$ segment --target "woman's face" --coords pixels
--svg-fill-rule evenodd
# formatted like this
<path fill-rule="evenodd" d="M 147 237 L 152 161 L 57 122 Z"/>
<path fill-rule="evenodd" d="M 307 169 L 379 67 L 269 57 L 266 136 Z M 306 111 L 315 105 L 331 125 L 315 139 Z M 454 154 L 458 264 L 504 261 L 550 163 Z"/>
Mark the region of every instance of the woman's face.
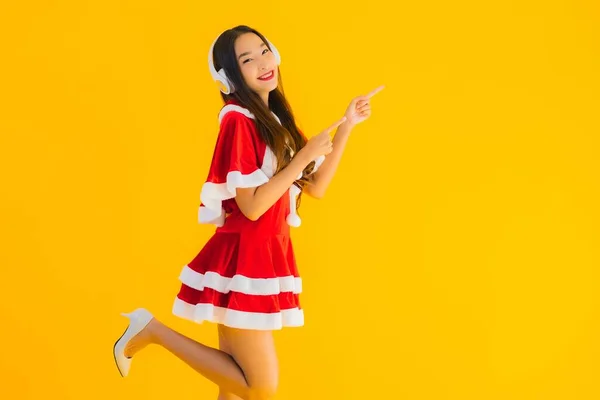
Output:
<path fill-rule="evenodd" d="M 277 88 L 278 83 L 277 68 L 277 63 L 274 55 L 269 49 L 267 45 L 255 33 L 245 33 L 237 38 L 234 46 L 237 60 L 244 80 L 249 88 L 260 95 L 264 95 Z"/>

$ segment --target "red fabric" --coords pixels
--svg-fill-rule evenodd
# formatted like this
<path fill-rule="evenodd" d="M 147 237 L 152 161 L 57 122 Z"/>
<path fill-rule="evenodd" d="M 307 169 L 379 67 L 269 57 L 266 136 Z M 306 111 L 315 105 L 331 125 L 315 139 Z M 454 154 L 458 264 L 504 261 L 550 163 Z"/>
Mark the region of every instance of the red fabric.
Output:
<path fill-rule="evenodd" d="M 265 226 L 263 231 L 248 230 L 250 232 L 218 232 L 214 234 L 196 256 L 187 264 L 191 269 L 202 274 L 213 271 L 224 277 L 230 278 L 237 274 L 253 279 L 285 277 L 289 276 L 298 277 L 299 276 L 290 235 L 267 233 Z M 263 225 L 263 221 L 259 220 L 254 224 Z M 266 219 L 267 225 L 271 221 Z M 228 222 L 224 225 L 228 228 Z"/>
<path fill-rule="evenodd" d="M 198 291 L 184 285 L 177 296 L 187 303 L 194 305 L 199 304 L 211 304 L 215 306 L 229 309 L 239 311 L 259 313 L 277 313 L 283 310 L 296 308 L 300 308 L 299 295 L 291 292 L 283 292 L 276 295 L 268 295 L 258 296 L 235 292 L 231 292 L 224 294 L 210 288 L 206 288 L 202 291 Z"/>
<path fill-rule="evenodd" d="M 290 227 L 285 220 L 290 211 L 289 191 L 285 194 L 256 221 L 249 220 L 240 210 L 234 198 L 223 200 L 222 205 L 228 215 L 223 225 L 218 227 L 213 235 L 187 266 L 200 274 L 213 272 L 227 278 L 240 275 L 251 279 L 272 278 L 299 277 L 290 235 Z M 261 169 L 267 147 L 260 137 L 254 120 L 236 111 L 230 111 L 223 117 L 206 183 L 219 184 L 227 183 L 228 174 L 233 171 L 238 171 L 243 175 L 250 175 Z M 197 290 L 182 283 L 177 297 L 192 305 L 209 303 L 215 306 L 241 311 L 261 313 L 275 313 L 300 306 L 298 293 L 286 292 L 270 295 L 255 295 L 236 292 L 220 293 L 213 289 L 206 287 L 202 290 Z"/>
<path fill-rule="evenodd" d="M 206 182 L 219 183 L 225 183 L 229 171 L 238 171 L 245 175 L 250 174 L 261 167 L 262 162 L 266 148 L 265 144 L 261 140 L 253 120 L 238 112 L 231 112 L 226 113 L 221 122 L 213 157 Z"/>

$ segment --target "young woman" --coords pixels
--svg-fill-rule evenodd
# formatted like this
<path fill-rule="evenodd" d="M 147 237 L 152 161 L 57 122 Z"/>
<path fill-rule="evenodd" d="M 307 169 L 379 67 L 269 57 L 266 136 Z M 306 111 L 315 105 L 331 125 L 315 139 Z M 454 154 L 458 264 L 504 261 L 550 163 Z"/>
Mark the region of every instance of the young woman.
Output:
<path fill-rule="evenodd" d="M 215 234 L 180 274 L 181 287 L 172 307 L 175 315 L 195 322 L 210 321 L 218 325 L 219 349 L 208 347 L 172 330 L 142 307 L 125 315 L 131 322 L 114 346 L 114 356 L 121 376 L 127 376 L 133 355 L 150 343 L 162 346 L 219 387 L 219 399 L 269 399 L 274 395 L 278 381 L 278 363 L 272 335 L 272 330 L 304 325 L 304 317 L 299 298 L 301 283 L 290 238 L 290 226 L 299 226 L 301 221 L 297 213 L 301 192 L 317 198 L 322 197 L 333 177 L 352 129 L 371 115 L 370 98 L 383 87 L 352 100 L 343 117 L 319 134 L 309 139 L 299 130 L 283 92 L 279 72 L 280 56 L 275 47 L 260 33 L 246 26 L 239 26 L 221 33 L 209 51 L 209 68 L 214 79 L 220 83 L 224 105 L 219 115 L 220 128 L 207 180 L 202 188 L 198 219 L 200 223 L 209 223 L 217 226 Z M 329 133 L 338 128 L 332 142 Z"/>

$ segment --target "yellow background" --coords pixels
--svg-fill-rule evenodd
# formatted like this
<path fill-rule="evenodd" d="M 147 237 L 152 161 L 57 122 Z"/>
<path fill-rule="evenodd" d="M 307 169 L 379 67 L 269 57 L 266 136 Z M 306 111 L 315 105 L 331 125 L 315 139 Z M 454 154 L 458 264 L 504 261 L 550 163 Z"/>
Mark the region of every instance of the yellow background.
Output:
<path fill-rule="evenodd" d="M 384 83 L 387 88 L 373 99 L 373 117 L 355 130 L 337 176 L 325 200 L 303 199 L 303 226 L 293 233 L 304 284 L 305 327 L 276 333 L 282 370 L 279 399 L 599 399 L 599 178 L 600 9 L 596 1 L 441 1 L 394 3 L 381 0 L 345 2 L 131 1 L 4 1 L 0 11 L 1 62 L 0 69 L 1 268 L 0 291 L 0 399 L 216 399 L 216 387 L 161 348 L 152 347 L 136 356 L 129 379 L 120 379 L 112 359 L 112 345 L 127 323 L 118 313 L 143 305 L 176 330 L 208 344 L 217 345 L 214 325 L 183 322 L 170 314 L 180 271 L 210 236 L 213 228 L 196 223 L 199 194 L 212 153 L 221 98 L 208 74 L 206 56 L 211 41 L 224 29 L 243 22 L 259 29 L 281 50 L 284 86 L 302 127 L 310 136 L 339 118 L 352 98 Z"/>

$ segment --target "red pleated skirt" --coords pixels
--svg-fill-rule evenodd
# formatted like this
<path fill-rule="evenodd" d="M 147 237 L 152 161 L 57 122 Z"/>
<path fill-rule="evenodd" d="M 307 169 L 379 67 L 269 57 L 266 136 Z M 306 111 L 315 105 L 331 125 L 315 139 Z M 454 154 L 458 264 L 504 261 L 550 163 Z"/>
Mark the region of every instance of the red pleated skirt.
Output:
<path fill-rule="evenodd" d="M 276 330 L 285 327 L 295 327 L 304 325 L 304 317 L 299 298 L 302 288 L 302 281 L 298 273 L 290 236 L 286 234 L 259 235 L 251 232 L 216 232 L 201 250 L 182 270 L 180 275 L 181 287 L 173 305 L 173 313 L 178 316 L 199 323 L 207 321 L 223 324 L 234 328 L 264 330 Z"/>

